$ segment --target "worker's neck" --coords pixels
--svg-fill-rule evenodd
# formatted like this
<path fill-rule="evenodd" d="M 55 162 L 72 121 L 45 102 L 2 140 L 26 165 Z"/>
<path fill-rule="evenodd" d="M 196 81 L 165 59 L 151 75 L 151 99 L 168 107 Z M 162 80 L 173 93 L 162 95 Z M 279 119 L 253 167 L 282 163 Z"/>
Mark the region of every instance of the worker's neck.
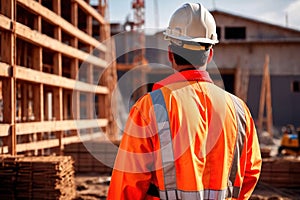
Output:
<path fill-rule="evenodd" d="M 173 69 L 177 72 L 185 71 L 190 70 L 205 70 L 205 69 L 204 65 L 203 67 L 196 66 L 196 67 L 192 65 L 173 65 Z"/>
<path fill-rule="evenodd" d="M 178 72 L 189 70 L 195 70 L 196 68 L 192 65 L 173 65 L 173 69 Z"/>

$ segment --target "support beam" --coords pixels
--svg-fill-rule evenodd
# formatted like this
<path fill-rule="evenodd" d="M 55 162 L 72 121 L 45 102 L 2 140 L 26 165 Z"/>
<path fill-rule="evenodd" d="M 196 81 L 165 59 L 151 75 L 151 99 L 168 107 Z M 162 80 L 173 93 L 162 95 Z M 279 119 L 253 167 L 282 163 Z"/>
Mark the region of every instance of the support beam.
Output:
<path fill-rule="evenodd" d="M 63 92 L 62 88 L 55 88 L 53 91 L 53 102 L 54 114 L 55 120 L 59 120 L 59 121 L 63 120 Z M 57 131 L 56 133 L 56 137 L 59 141 L 59 145 L 58 146 L 60 155 L 64 154 L 63 153 L 63 149 L 64 147 L 62 142 L 63 136 L 63 131 Z"/>
<path fill-rule="evenodd" d="M 16 153 L 16 142 L 15 123 L 15 107 L 16 109 L 15 102 L 15 93 L 16 95 L 15 88 L 15 81 L 13 77 L 9 77 L 2 80 L 2 87 L 5 88 L 5 95 L 3 95 L 3 122 L 10 125 L 9 132 L 8 143 L 9 153 L 13 155 L 17 154 Z"/>
<path fill-rule="evenodd" d="M 265 63 L 264 65 L 261 90 L 260 99 L 258 119 L 257 128 L 258 126 L 258 132 L 261 133 L 264 129 L 264 122 L 266 122 L 266 129 L 268 133 L 272 136 L 273 136 L 272 128 L 273 128 L 272 106 L 271 95 L 271 85 L 269 67 L 269 63 L 270 59 L 269 55 L 265 55 Z M 264 117 L 265 110 L 266 108 L 266 117 Z"/>
<path fill-rule="evenodd" d="M 33 130 L 36 132 L 53 132 L 60 131 L 73 130 L 91 128 L 103 127 L 107 126 L 108 120 L 106 119 L 93 119 L 91 120 L 68 120 L 54 121 L 34 122 L 30 122 L 20 123 L 16 124 L 16 131 L 17 135 L 22 135 L 31 134 Z"/>
<path fill-rule="evenodd" d="M 17 146 L 18 148 L 18 152 L 31 151 L 36 149 L 51 148 L 57 147 L 59 144 L 59 140 L 57 139 L 50 139 L 46 141 L 41 141 L 29 143 L 19 144 Z M 99 132 L 100 133 L 96 133 L 91 136 L 87 135 L 88 136 L 84 136 L 78 137 L 80 136 L 75 136 L 67 137 L 62 139 L 62 145 L 70 144 L 73 143 L 77 143 L 87 141 L 89 141 L 96 138 L 99 138 L 104 140 L 103 133 Z M 7 151 L 5 147 L 4 147 L 2 151 L 6 152 Z M 1 154 L 1 150 L 0 148 L 0 152 Z"/>
<path fill-rule="evenodd" d="M 35 121 L 43 121 L 44 119 L 44 98 L 43 83 L 39 82 L 37 84 L 33 85 L 33 103 L 34 101 L 33 109 L 35 117 Z M 39 73 L 42 73 L 43 69 L 43 58 L 42 48 L 39 46 L 37 46 L 33 48 L 33 60 L 32 58 L 33 65 L 33 69 Z M 43 31 L 42 30 L 41 21 L 41 16 L 37 16 L 35 19 L 35 24 L 34 22 L 35 29 L 39 32 Z"/>
<path fill-rule="evenodd" d="M 108 94 L 109 92 L 107 88 L 108 87 L 99 86 L 86 83 L 67 78 L 43 72 L 41 72 L 27 68 L 19 66 L 16 66 L 15 73 L 15 77 L 21 80 L 29 81 L 35 83 L 41 83 L 45 85 L 60 87 L 68 89 L 81 91 L 86 92 L 91 92 L 99 94 Z"/>
<path fill-rule="evenodd" d="M 11 76 L 3 79 L 2 84 L 2 88 L 5 88 L 5 95 L 3 95 L 3 122 L 10 125 L 8 140 L 7 138 L 8 149 L 8 153 L 15 155 L 17 151 L 16 147 L 17 141 L 16 142 L 15 121 L 15 113 L 16 103 L 15 98 L 16 100 L 15 93 L 16 95 L 15 78 L 13 73 Z M 15 48 L 16 40 L 15 32 L 3 31 L 1 33 L 1 45 L 6 48 L 1 48 L 1 60 L 6 63 L 13 68 L 15 67 L 15 58 L 16 52 Z M 12 21 L 15 20 L 15 10 L 16 5 L 14 0 L 9 0 L 5 1 L 1 0 L 1 12 L 6 16 L 8 20 Z"/>
<path fill-rule="evenodd" d="M 73 90 L 72 97 L 72 103 L 71 110 L 72 118 L 75 119 L 80 119 L 80 92 L 78 91 Z M 71 8 L 71 22 L 74 26 L 78 28 L 78 3 L 74 1 L 72 1 Z M 76 80 L 79 72 L 79 60 L 75 58 L 73 58 L 71 64 L 71 78 Z M 73 38 L 71 42 L 71 46 L 75 47 L 73 48 L 78 48 L 78 38 Z"/>
<path fill-rule="evenodd" d="M 22 118 L 21 121 L 24 122 L 29 121 L 28 108 L 28 84 L 26 84 L 22 83 L 21 86 L 21 100 L 22 98 L 21 105 Z"/>
<path fill-rule="evenodd" d="M 33 85 L 33 112 L 35 119 L 33 120 L 38 121 L 44 121 L 44 87 L 42 83 L 38 83 Z M 42 48 L 41 46 L 37 46 L 33 48 L 33 60 L 32 58 L 33 69 L 39 72 L 43 72 L 43 53 Z M 37 15 L 34 19 L 34 29 L 41 33 L 42 31 L 42 19 L 41 15 Z M 33 142 L 37 142 L 38 141 L 43 140 L 44 134 L 43 132 L 39 133 L 35 132 L 34 134 L 33 132 Z M 45 152 L 43 148 L 39 150 L 35 145 L 34 154 L 34 155 L 38 155 L 40 151 L 41 156 L 42 154 L 43 156 Z"/>
<path fill-rule="evenodd" d="M 64 103 L 63 98 L 63 88 L 59 87 L 53 89 L 53 102 L 54 114 L 55 120 L 59 120 L 59 121 L 63 120 L 63 108 L 68 105 L 66 105 L 62 104 Z M 54 70 L 54 74 L 57 74 L 58 76 L 62 76 L 62 53 L 58 52 L 54 54 L 54 65 L 53 63 Z M 58 147 L 59 151 L 59 155 L 63 155 L 63 150 L 64 146 L 62 141 L 63 137 L 63 131 L 57 131 L 55 134 L 59 142 Z M 60 0 L 54 0 L 53 3 L 54 12 L 56 12 L 56 14 L 60 16 L 61 14 L 61 4 Z M 62 31 L 61 27 L 57 26 L 54 30 L 54 38 L 59 41 L 61 42 L 62 40 Z"/>

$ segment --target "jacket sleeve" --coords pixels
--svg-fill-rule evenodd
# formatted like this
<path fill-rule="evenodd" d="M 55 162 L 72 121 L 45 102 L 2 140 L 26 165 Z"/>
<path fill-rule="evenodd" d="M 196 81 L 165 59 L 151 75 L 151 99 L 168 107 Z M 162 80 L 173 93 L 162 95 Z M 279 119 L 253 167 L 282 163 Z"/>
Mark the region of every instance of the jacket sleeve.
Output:
<path fill-rule="evenodd" d="M 260 175 L 262 162 L 259 143 L 255 126 L 254 122 L 248 109 L 247 107 L 246 109 L 246 129 L 247 131 L 246 136 L 247 134 L 246 142 L 244 150 L 246 151 L 246 161 L 245 172 L 243 181 L 239 197 L 239 199 L 249 199 L 251 195 L 254 190 L 257 183 Z"/>
<path fill-rule="evenodd" d="M 153 150 L 152 137 L 153 137 L 151 128 L 148 127 L 152 125 L 149 122 L 149 116 L 145 116 L 141 113 L 137 107 L 133 107 L 131 111 L 128 119 L 126 125 L 115 162 L 110 185 L 107 199 L 110 200 L 149 199 L 155 199 L 146 195 L 149 188 L 150 183 L 152 180 L 153 162 Z"/>

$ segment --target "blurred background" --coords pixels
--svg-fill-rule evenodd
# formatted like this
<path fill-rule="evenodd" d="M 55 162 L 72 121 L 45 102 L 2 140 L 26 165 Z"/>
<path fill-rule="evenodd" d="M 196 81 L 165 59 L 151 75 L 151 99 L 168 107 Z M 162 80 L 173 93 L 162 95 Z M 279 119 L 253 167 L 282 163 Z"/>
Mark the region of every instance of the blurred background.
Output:
<path fill-rule="evenodd" d="M 151 91 L 154 83 L 174 73 L 170 66 L 167 55 L 168 42 L 164 40 L 163 32 L 167 27 L 172 13 L 186 2 L 181 0 L 121 0 L 0 0 L 0 162 L 0 199 L 105 199 L 111 172 L 124 125 L 130 108 L 145 93 Z M 214 60 L 208 65 L 208 70 L 215 84 L 236 95 L 245 101 L 250 108 L 258 133 L 263 158 L 263 165 L 261 177 L 252 199 L 300 199 L 299 155 L 300 151 L 300 55 L 300 0 L 264 0 L 260 1 L 206 0 L 201 3 L 210 10 L 216 21 L 219 43 L 214 46 Z"/>

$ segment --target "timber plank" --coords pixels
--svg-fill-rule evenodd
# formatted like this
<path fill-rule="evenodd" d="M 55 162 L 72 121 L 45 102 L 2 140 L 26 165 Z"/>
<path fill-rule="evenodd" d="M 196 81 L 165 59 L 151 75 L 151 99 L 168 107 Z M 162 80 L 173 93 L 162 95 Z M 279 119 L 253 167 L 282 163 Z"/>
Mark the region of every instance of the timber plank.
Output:
<path fill-rule="evenodd" d="M 6 77 L 10 77 L 11 75 L 11 66 L 5 63 L 1 62 L 0 63 L 0 76 Z M 0 20 L 1 22 L 1 18 Z"/>
<path fill-rule="evenodd" d="M 1 14 L 0 15 L 0 28 L 7 30 L 11 30 L 11 20 L 7 17 Z"/>
<path fill-rule="evenodd" d="M 9 130 L 11 126 L 9 125 L 11 124 L 0 124 L 0 137 L 10 136 L 9 135 Z"/>
<path fill-rule="evenodd" d="M 67 89 L 76 90 L 84 92 L 88 92 L 100 94 L 108 94 L 108 91 L 109 92 L 107 88 L 103 86 L 94 85 L 67 78 L 56 75 L 38 71 L 23 67 L 19 66 L 16 66 L 15 74 L 16 78 L 36 83 L 40 83 L 53 86 L 66 88 Z"/>
<path fill-rule="evenodd" d="M 53 121 L 34 122 L 20 123 L 16 124 L 16 131 L 17 135 L 24 135 L 29 134 L 33 132 L 53 132 L 67 130 L 72 130 L 90 128 L 99 127 L 103 127 L 107 126 L 108 120 L 106 119 L 94 119 L 90 120 L 73 120 Z"/>

